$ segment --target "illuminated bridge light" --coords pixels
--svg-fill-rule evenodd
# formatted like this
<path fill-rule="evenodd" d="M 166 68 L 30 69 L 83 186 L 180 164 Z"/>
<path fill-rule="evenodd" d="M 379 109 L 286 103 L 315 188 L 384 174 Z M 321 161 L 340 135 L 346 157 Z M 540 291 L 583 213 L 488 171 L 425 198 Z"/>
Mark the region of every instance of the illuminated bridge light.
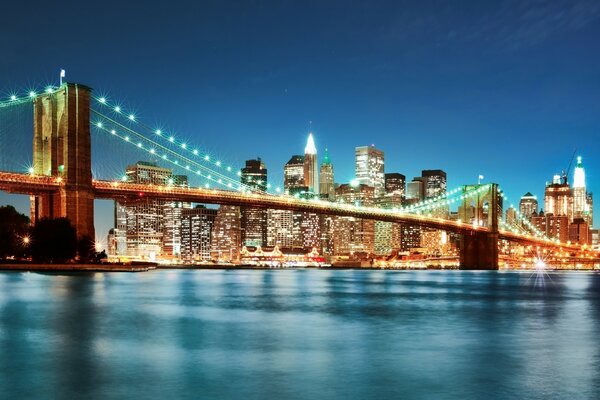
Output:
<path fill-rule="evenodd" d="M 205 155 L 204 159 L 205 161 L 209 161 L 210 159 L 209 155 Z"/>
<path fill-rule="evenodd" d="M 29 97 L 35 97 L 36 95 L 37 94 L 33 91 L 30 91 L 29 93 Z"/>
<path fill-rule="evenodd" d="M 113 129 L 112 131 L 111 129 L 111 134 L 114 135 L 116 135 L 116 131 Z"/>
<path fill-rule="evenodd" d="M 182 149 L 186 149 L 187 146 L 186 143 L 182 143 L 181 146 Z"/>
<path fill-rule="evenodd" d="M 102 123 L 101 122 L 97 122 L 97 125 L 96 123 L 97 127 L 102 128 Z"/>
<path fill-rule="evenodd" d="M 167 155 L 163 155 L 162 158 L 162 159 L 167 160 Z"/>
<path fill-rule="evenodd" d="M 53 91 L 52 87 L 47 87 L 45 91 L 46 93 L 50 93 L 49 94 L 53 92 Z"/>
<path fill-rule="evenodd" d="M 142 143 L 140 142 L 138 142 L 137 146 L 138 148 L 142 148 Z"/>
<path fill-rule="evenodd" d="M 125 136 L 124 140 L 128 142 L 129 142 L 130 139 L 129 136 Z"/>
<path fill-rule="evenodd" d="M 10 96 L 10 100 L 13 101 L 15 101 L 17 99 L 16 94 L 15 96 L 14 94 Z"/>
<path fill-rule="evenodd" d="M 150 149 L 150 153 L 153 154 L 155 154 L 155 149 L 151 148 L 153 149 Z"/>
<path fill-rule="evenodd" d="M 227 171 L 231 171 L 231 167 L 229 165 L 227 168 Z"/>
<path fill-rule="evenodd" d="M 29 167 L 28 169 L 28 173 L 33 175 L 34 173 L 34 169 L 33 167 Z"/>
<path fill-rule="evenodd" d="M 121 107 L 117 106 L 114 108 L 114 110 L 115 112 L 120 113 L 121 111 Z"/>
<path fill-rule="evenodd" d="M 105 104 L 106 102 L 106 98 L 104 97 L 100 97 L 99 100 L 100 103 Z"/>
<path fill-rule="evenodd" d="M 127 181 L 127 176 L 125 175 L 124 176 L 123 175 L 121 179 L 123 182 Z"/>
<path fill-rule="evenodd" d="M 131 114 L 128 116 L 129 120 L 134 121 L 135 121 L 135 115 L 133 114 Z"/>
<path fill-rule="evenodd" d="M 160 136 L 162 133 L 163 132 L 159 129 L 158 129 L 155 131 L 156 135 Z"/>
<path fill-rule="evenodd" d="M 198 150 L 196 149 L 194 149 L 193 152 L 194 155 L 198 155 Z"/>
<path fill-rule="evenodd" d="M 172 143 L 174 143 L 174 139 L 175 140 L 173 136 L 171 136 L 170 138 L 169 136 L 169 141 Z"/>

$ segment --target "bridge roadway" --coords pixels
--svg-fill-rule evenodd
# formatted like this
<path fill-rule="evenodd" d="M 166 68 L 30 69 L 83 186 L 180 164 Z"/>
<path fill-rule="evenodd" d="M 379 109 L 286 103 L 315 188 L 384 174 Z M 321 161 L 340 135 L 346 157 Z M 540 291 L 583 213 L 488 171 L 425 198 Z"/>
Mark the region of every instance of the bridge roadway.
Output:
<path fill-rule="evenodd" d="M 301 199 L 290 196 L 250 193 L 213 189 L 180 187 L 130 183 L 117 181 L 93 180 L 94 195 L 96 199 L 111 199 L 129 202 L 146 199 L 240 206 L 279 209 L 340 216 L 344 216 L 407 224 L 462 234 L 470 234 L 474 232 L 490 233 L 488 228 L 460 222 L 372 207 L 357 207 L 353 205 L 325 201 Z M 61 178 L 14 173 L 0 172 L 0 190 L 23 194 L 37 194 L 58 191 L 64 184 Z M 573 251 L 581 250 L 581 246 L 557 242 L 503 230 L 499 230 L 498 239 L 528 245 L 560 248 L 564 250 Z"/>

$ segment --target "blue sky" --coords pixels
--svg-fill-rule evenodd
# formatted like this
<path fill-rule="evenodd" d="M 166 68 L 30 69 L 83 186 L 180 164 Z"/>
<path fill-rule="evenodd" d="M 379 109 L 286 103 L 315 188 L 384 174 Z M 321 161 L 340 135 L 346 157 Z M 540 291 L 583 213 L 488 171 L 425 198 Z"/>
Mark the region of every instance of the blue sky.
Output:
<path fill-rule="evenodd" d="M 410 179 L 424 169 L 445 169 L 451 187 L 475 181 L 479 173 L 503 186 L 513 201 L 529 190 L 542 199 L 545 182 L 567 166 L 574 149 L 583 156 L 589 191 L 597 191 L 600 164 L 598 135 L 600 110 L 600 4 L 596 1 L 505 1 L 269 1 L 119 2 L 11 2 L 4 5 L 0 20 L 0 93 L 58 81 L 58 69 L 66 68 L 68 80 L 84 83 L 113 99 L 133 107 L 140 119 L 163 126 L 233 165 L 241 166 L 245 159 L 260 156 L 265 160 L 273 186 L 281 183 L 283 165 L 292 154 L 302 153 L 310 125 L 320 154 L 328 147 L 338 183 L 353 179 L 354 147 L 372 143 L 386 153 L 386 172 L 401 172 Z M 94 149 L 94 166 L 98 174 L 118 175 L 126 164 L 145 157 L 120 155 L 123 165 L 115 165 L 110 143 L 106 150 Z M 98 203 L 97 235 L 104 236 L 112 217 L 109 202 Z M 26 202 L 0 193 L 0 203 L 15 203 L 26 212 Z"/>

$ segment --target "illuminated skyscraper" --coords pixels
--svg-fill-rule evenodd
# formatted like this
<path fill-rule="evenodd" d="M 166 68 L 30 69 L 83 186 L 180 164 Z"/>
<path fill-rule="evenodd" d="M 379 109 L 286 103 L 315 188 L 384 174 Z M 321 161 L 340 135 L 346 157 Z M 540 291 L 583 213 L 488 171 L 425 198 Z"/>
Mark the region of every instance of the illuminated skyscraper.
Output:
<path fill-rule="evenodd" d="M 383 195 L 385 191 L 384 162 L 384 152 L 377 149 L 373 146 L 363 146 L 355 148 L 355 176 L 358 183 L 374 187 L 375 197 L 379 197 Z"/>
<path fill-rule="evenodd" d="M 399 195 L 403 198 L 405 196 L 406 186 L 406 178 L 403 174 L 397 173 L 386 173 L 384 178 L 385 182 L 385 195 Z"/>
<path fill-rule="evenodd" d="M 239 260 L 239 255 L 241 247 L 240 208 L 235 206 L 228 206 L 222 205 L 217 211 L 211 233 L 211 247 L 210 251 L 212 259 L 219 261 L 228 261 L 233 262 Z"/>
<path fill-rule="evenodd" d="M 582 164 L 582 159 L 579 155 L 577 158 L 577 164 L 574 170 L 573 191 L 573 219 L 580 218 L 584 220 L 590 227 L 592 222 L 590 204 L 591 195 L 588 197 L 586 186 L 586 182 L 585 171 Z"/>
<path fill-rule="evenodd" d="M 522 216 L 530 220 L 532 215 L 537 212 L 538 206 L 538 202 L 537 197 L 533 195 L 528 191 L 524 196 L 521 197 L 519 205 L 519 211 Z"/>
<path fill-rule="evenodd" d="M 181 216 L 181 257 L 185 262 L 202 261 L 206 261 L 211 259 L 211 237 L 213 225 L 218 212 L 217 209 L 209 209 L 201 205 L 191 209 L 183 209 Z"/>
<path fill-rule="evenodd" d="M 545 215 L 551 214 L 554 216 L 566 216 L 569 222 L 571 222 L 573 218 L 573 198 L 572 191 L 565 177 L 561 180 L 561 175 L 554 175 L 552 183 L 546 185 L 545 192 L 544 203 Z"/>
<path fill-rule="evenodd" d="M 372 220 L 350 217 L 335 217 L 334 228 L 334 251 L 336 255 L 360 252 L 367 253 L 374 253 L 374 248 L 375 222 Z M 360 206 L 372 206 L 374 203 L 374 188 L 364 184 L 353 185 L 347 184 L 342 184 L 336 190 L 336 198 L 344 202 Z"/>
<path fill-rule="evenodd" d="M 246 207 L 241 207 L 241 230 L 242 244 L 246 246 L 265 246 L 267 243 L 267 212 L 264 208 Z M 245 166 L 241 171 L 241 183 L 254 191 L 265 192 L 267 188 L 267 170 L 264 163 L 259 159 L 247 160 Z"/>
<path fill-rule="evenodd" d="M 327 148 L 326 148 L 322 163 L 320 167 L 320 198 L 332 201 L 335 199 L 335 195 L 334 172 L 333 165 L 330 160 Z"/>
<path fill-rule="evenodd" d="M 304 156 L 304 179 L 305 185 L 308 189 L 308 191 L 315 194 L 319 194 L 318 168 L 317 159 L 317 152 L 314 141 L 312 133 L 310 133 L 308 138 Z"/>
<path fill-rule="evenodd" d="M 442 170 L 422 170 L 422 176 L 424 184 L 425 198 L 432 198 L 446 193 L 447 181 L 447 177 L 446 173 Z"/>
<path fill-rule="evenodd" d="M 423 178 L 419 177 L 415 177 L 412 181 L 407 184 L 406 199 L 412 202 L 417 202 L 423 200 L 424 196 L 424 187 Z"/>
<path fill-rule="evenodd" d="M 288 162 L 284 165 L 284 187 L 285 193 L 294 194 L 298 192 L 307 191 L 308 189 L 305 184 L 304 173 L 304 156 L 300 155 L 293 155 Z"/>
<path fill-rule="evenodd" d="M 126 250 L 121 248 L 120 252 L 124 250 L 125 254 L 118 254 L 152 259 L 157 256 L 165 254 L 172 255 L 179 246 L 180 240 L 177 218 L 173 214 L 171 204 L 160 200 L 142 200 L 132 204 L 120 204 L 115 201 L 115 225 L 121 237 L 116 240 L 121 241 L 123 235 L 126 246 Z M 128 166 L 125 175 L 126 182 L 143 184 L 187 186 L 187 177 L 172 174 L 172 170 L 160 167 L 156 163 L 140 161 L 134 165 Z"/>

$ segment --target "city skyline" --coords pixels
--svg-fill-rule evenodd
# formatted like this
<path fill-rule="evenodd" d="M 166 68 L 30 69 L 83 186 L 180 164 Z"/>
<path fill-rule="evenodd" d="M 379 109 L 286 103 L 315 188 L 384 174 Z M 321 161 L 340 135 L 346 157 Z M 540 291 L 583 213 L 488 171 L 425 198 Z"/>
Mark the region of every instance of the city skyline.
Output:
<path fill-rule="evenodd" d="M 588 189 L 595 193 L 600 160 L 593 157 L 599 150 L 596 136 L 600 85 L 596 77 L 600 59 L 592 39 L 598 36 L 600 11 L 590 2 L 558 2 L 520 20 L 511 3 L 479 5 L 464 15 L 443 4 L 429 9 L 426 2 L 406 8 L 392 3 L 378 9 L 359 2 L 344 5 L 346 11 L 333 32 L 326 17 L 341 4 L 308 3 L 304 8 L 293 4 L 263 7 L 205 4 L 190 12 L 176 14 L 188 25 L 194 36 L 177 25 L 159 35 L 141 36 L 138 32 L 153 31 L 140 22 L 124 23 L 137 12 L 133 5 L 124 5 L 116 16 L 94 5 L 95 21 L 111 21 L 118 29 L 104 30 L 100 23 L 84 24 L 74 17 L 76 7 L 60 9 L 42 3 L 27 22 L 15 18 L 5 22 L 6 28 L 16 31 L 26 23 L 47 28 L 55 38 L 68 36 L 68 27 L 52 25 L 52 20 L 71 16 L 82 38 L 71 37 L 66 48 L 38 49 L 33 36 L 24 32 L 7 42 L 0 70 L 7 84 L 2 87 L 6 92 L 28 89 L 13 82 L 29 82 L 34 87 L 57 82 L 59 68 L 66 68 L 66 80 L 85 82 L 110 98 L 131 105 L 148 123 L 160 123 L 241 168 L 243 161 L 260 155 L 274 176 L 282 177 L 281 168 L 292 154 L 301 154 L 308 132 L 313 131 L 319 155 L 327 146 L 339 184 L 354 178 L 354 147 L 374 144 L 386 152 L 386 171 L 403 173 L 409 180 L 423 169 L 443 169 L 449 176 L 448 186 L 475 181 L 481 173 L 487 182 L 500 182 L 510 194 L 513 205 L 527 191 L 542 198 L 545 182 L 566 168 L 576 147 L 588 171 Z M 21 4 L 7 4 L 7 15 L 27 15 Z M 232 16 L 227 26 L 218 26 L 212 21 L 224 13 Z M 99 201 L 98 212 L 110 213 L 111 205 Z M 129 38 L 136 38 L 136 47 L 121 44 Z M 94 169 L 101 168 L 104 158 L 94 158 Z M 103 60 L 115 60 L 109 73 Z M 254 148 L 249 149 L 245 137 L 253 137 Z M 148 12 L 156 11 L 159 5 L 149 2 Z M 249 47 L 265 49 L 254 53 L 243 49 Z M 26 210 L 27 200 L 20 199 L 21 210 Z M 554 14 L 562 24 L 550 23 Z M 13 203 L 4 194 L 1 203 Z M 143 160 L 142 155 L 123 164 Z M 184 62 L 170 62 L 175 55 Z M 21 48 L 37 49 L 22 54 Z M 241 62 L 249 68 L 234 68 Z M 94 46 L 83 46 L 93 38 Z M 132 56 L 141 51 L 144 57 Z M 267 20 L 269 25 L 255 24 Z"/>

